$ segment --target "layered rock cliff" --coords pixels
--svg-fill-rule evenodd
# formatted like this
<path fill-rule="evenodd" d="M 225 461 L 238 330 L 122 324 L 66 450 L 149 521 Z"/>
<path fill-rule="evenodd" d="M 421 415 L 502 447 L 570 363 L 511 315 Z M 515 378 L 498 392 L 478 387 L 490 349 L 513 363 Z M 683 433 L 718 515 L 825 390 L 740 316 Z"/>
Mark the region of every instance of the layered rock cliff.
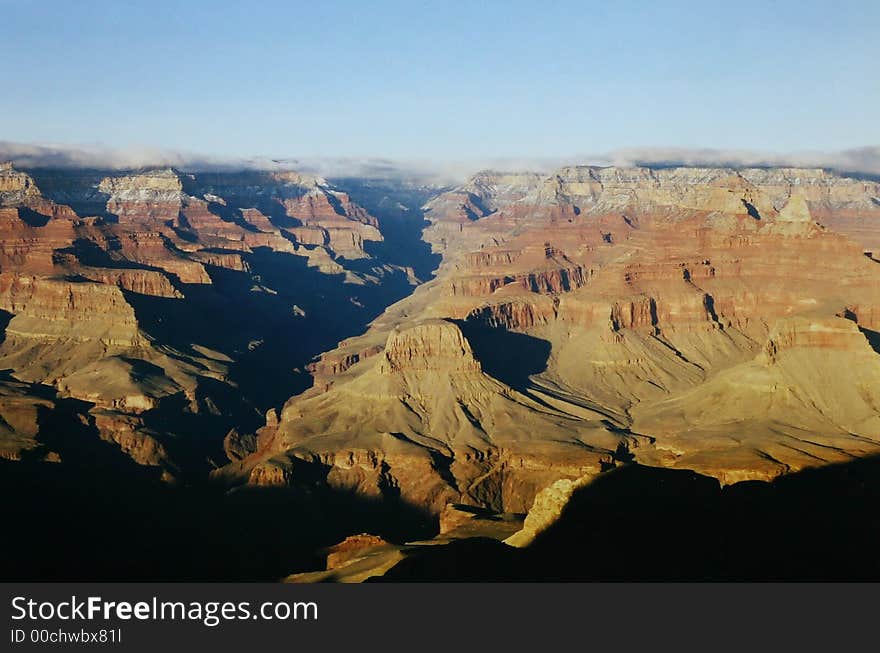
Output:
<path fill-rule="evenodd" d="M 484 174 L 426 204 L 427 238 L 444 257 L 436 278 L 379 317 L 365 335 L 347 340 L 313 366 L 321 380 L 312 391 L 288 401 L 277 425 L 262 430 L 263 449 L 227 471 L 239 479 L 270 466 L 295 470 L 305 461 L 319 465 L 321 482 L 375 495 L 394 495 L 437 512 L 444 501 L 459 501 L 497 510 L 525 510 L 542 488 L 564 479 L 586 482 L 599 469 L 631 460 L 699 470 L 727 482 L 773 476 L 800 468 L 880 451 L 876 419 L 876 307 L 880 302 L 880 267 L 864 254 L 880 224 L 879 185 L 814 169 L 672 169 L 571 167 L 546 176 Z M 294 484 L 295 472 L 273 477 Z"/>
<path fill-rule="evenodd" d="M 21 171 L 8 162 L 0 167 L 0 308 L 5 316 L 0 358 L 17 380 L 50 386 L 61 396 L 89 402 L 97 429 L 138 462 L 178 474 L 183 462 L 194 468 L 226 463 L 220 444 L 228 428 L 254 423 L 266 408 L 307 382 L 301 369 L 314 354 L 329 347 L 412 286 L 411 271 L 376 260 L 364 248 L 366 243 L 383 241 L 377 219 L 323 179 L 292 173 L 190 174 L 167 168 L 104 174 L 94 171 L 62 170 Z M 198 453 L 175 460 L 173 439 L 204 437 L 206 442 L 184 447 Z M 322 314 L 316 309 L 327 301 L 344 303 L 337 315 Z"/>
<path fill-rule="evenodd" d="M 529 539 L 558 513 L 565 496 L 608 468 L 631 462 L 692 469 L 722 480 L 766 479 L 798 469 L 880 452 L 880 267 L 872 254 L 880 248 L 880 187 L 874 182 L 808 169 L 634 168 L 565 167 L 549 175 L 484 173 L 434 198 L 408 190 L 424 207 L 395 205 L 375 185 L 351 183 L 344 190 L 320 178 L 290 172 L 186 173 L 170 169 L 118 173 L 23 171 L 0 167 L 0 322 L 4 326 L 0 363 L 11 377 L 0 380 L 1 452 L 6 459 L 64 459 L 36 417 L 74 400 L 66 415 L 162 478 L 211 478 L 223 484 L 285 487 L 298 497 L 343 496 L 438 516 L 450 502 L 515 513 L 537 506 L 523 539 Z M 364 191 L 396 221 L 391 231 L 355 198 Z M 442 259 L 407 257 L 405 247 L 419 247 L 422 215 L 428 222 L 423 238 Z"/>

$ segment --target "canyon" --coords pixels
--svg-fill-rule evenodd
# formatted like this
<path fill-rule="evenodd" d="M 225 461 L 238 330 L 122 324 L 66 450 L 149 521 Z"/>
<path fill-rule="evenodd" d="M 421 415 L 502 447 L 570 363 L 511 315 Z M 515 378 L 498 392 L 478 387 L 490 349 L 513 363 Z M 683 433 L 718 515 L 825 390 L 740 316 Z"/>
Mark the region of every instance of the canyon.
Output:
<path fill-rule="evenodd" d="M 483 171 L 455 188 L 406 179 L 342 178 L 329 180 L 293 171 L 182 172 L 171 168 L 120 171 L 21 169 L 10 163 L 0 166 L 0 456 L 6 476 L 38 496 L 42 479 L 118 490 L 130 505 L 175 503 L 206 513 L 199 527 L 226 543 L 198 573 L 275 578 L 308 571 L 294 580 L 334 579 L 353 559 L 352 578 L 402 574 L 423 552 L 473 544 L 477 560 L 511 548 L 546 552 L 573 498 L 643 470 L 698 488 L 709 503 L 757 483 L 776 488 L 814 469 L 850 464 L 880 453 L 880 182 L 820 169 L 573 166 L 546 173 Z M 314 552 L 338 542 L 326 573 Z M 248 547 L 262 550 L 263 561 L 245 560 Z M 168 522 L 157 531 L 175 536 L 177 527 Z M 400 543 L 433 542 L 411 551 Z M 227 533 L 243 522 L 250 531 Z"/>
<path fill-rule="evenodd" d="M 819 170 L 603 169 L 566 167 L 538 183 L 534 175 L 484 174 L 428 203 L 426 238 L 444 258 L 436 277 L 380 316 L 363 336 L 346 340 L 317 364 L 316 387 L 288 401 L 277 419 L 260 431 L 261 451 L 223 472 L 255 482 L 296 482 L 295 466 L 321 466 L 330 484 L 370 496 L 392 491 L 437 513 L 454 501 L 505 512 L 527 512 L 538 492 L 555 480 L 588 478 L 623 461 L 696 470 L 723 481 L 767 480 L 808 466 L 843 461 L 877 452 L 880 360 L 876 352 L 880 269 L 870 255 L 880 209 L 877 183 L 834 176 Z"/>
<path fill-rule="evenodd" d="M 384 240 L 374 217 L 322 179 L 291 173 L 184 174 L 168 168 L 111 174 L 74 170 L 42 170 L 27 174 L 6 163 L 0 170 L 0 217 L 3 227 L 0 261 L 0 307 L 6 316 L 0 363 L 20 381 L 51 389 L 61 397 L 82 401 L 91 406 L 82 418 L 93 424 L 102 439 L 118 444 L 134 460 L 169 481 L 202 474 L 214 458 L 225 461 L 224 442 L 236 439 L 229 433 L 263 422 L 266 410 L 308 384 L 307 364 L 315 353 L 331 345 L 418 283 L 410 267 L 382 263 L 364 249 Z M 59 456 L 36 440 L 24 447 L 4 446 L 4 457 Z"/>

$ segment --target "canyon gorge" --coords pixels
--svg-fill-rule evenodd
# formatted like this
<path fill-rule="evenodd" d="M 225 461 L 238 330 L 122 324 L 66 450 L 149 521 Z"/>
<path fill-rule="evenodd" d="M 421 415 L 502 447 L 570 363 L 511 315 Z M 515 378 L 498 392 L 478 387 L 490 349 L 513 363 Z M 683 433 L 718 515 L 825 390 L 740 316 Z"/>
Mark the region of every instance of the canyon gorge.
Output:
<path fill-rule="evenodd" d="M 350 579 L 419 577 L 420 559 L 463 548 L 463 557 L 515 576 L 522 564 L 555 578 L 565 574 L 539 557 L 586 536 L 569 524 L 578 504 L 603 514 L 586 496 L 624 481 L 655 498 L 695 493 L 699 515 L 738 510 L 744 492 L 804 486 L 803 478 L 828 480 L 841 465 L 864 465 L 880 452 L 880 181 L 817 168 L 563 167 L 550 173 L 483 171 L 457 186 L 404 178 L 320 177 L 290 170 L 192 171 L 22 168 L 11 162 L 0 165 L 0 460 L 5 490 L 29 498 L 14 510 L 33 528 L 21 550 L 23 572 L 62 578 L 100 576 L 336 580 L 348 564 Z M 48 524 L 79 520 L 103 524 L 53 563 L 43 559 L 57 532 Z M 77 556 L 93 566 L 66 567 Z"/>

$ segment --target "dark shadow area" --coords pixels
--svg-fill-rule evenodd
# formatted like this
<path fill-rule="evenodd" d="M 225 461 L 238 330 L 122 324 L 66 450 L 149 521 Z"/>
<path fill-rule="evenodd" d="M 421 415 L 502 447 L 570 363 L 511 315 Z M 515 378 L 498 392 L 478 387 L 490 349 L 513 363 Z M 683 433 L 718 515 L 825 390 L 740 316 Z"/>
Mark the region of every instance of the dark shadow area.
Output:
<path fill-rule="evenodd" d="M 880 333 L 863 327 L 859 327 L 859 329 L 863 334 L 866 338 L 869 344 L 874 350 L 876 352 L 880 355 Z"/>
<path fill-rule="evenodd" d="M 425 218 L 421 207 L 428 201 L 447 189 L 418 185 L 398 180 L 351 178 L 333 179 L 334 185 L 349 195 L 353 201 L 366 209 L 372 215 L 378 218 L 384 239 L 381 243 L 365 242 L 365 251 L 382 262 L 412 268 L 419 279 L 423 281 L 429 280 L 440 263 L 441 255 L 432 253 L 430 245 L 422 240 L 422 232 L 430 224 Z"/>
<path fill-rule="evenodd" d="M 254 431 L 265 423 L 263 415 L 234 388 L 208 377 L 198 377 L 199 386 L 196 391 L 197 411 L 193 411 L 189 400 L 182 392 L 162 399 L 157 406 L 141 414 L 144 427 L 160 441 L 184 478 L 195 483 L 202 482 L 204 476 L 214 468 L 227 462 L 223 447 L 223 438 L 234 427 L 246 433 Z"/>
<path fill-rule="evenodd" d="M 197 400 L 208 408 L 196 414 L 185 412 L 185 398 L 163 400 L 159 407 L 146 415 L 149 424 L 159 431 L 178 434 L 174 441 L 187 441 L 190 450 L 177 452 L 201 472 L 208 458 L 221 461 L 222 438 L 233 426 L 245 433 L 261 426 L 266 410 L 281 407 L 286 400 L 311 386 L 312 378 L 305 368 L 315 356 L 334 347 L 340 340 L 364 332 L 368 323 L 390 304 L 413 291 L 403 273 L 390 274 L 381 285 L 347 285 L 344 274 L 328 275 L 308 266 L 305 257 L 262 248 L 247 256 L 249 273 L 207 266 L 213 284 L 179 284 L 187 299 L 165 298 L 126 292 L 126 300 L 134 307 L 140 327 L 160 344 L 167 345 L 185 355 L 201 355 L 192 347 L 197 344 L 222 353 L 232 359 L 229 377 L 237 386 L 237 391 L 204 377 L 200 384 L 207 394 Z"/>
<path fill-rule="evenodd" d="M 464 210 L 467 217 L 470 221 L 476 221 L 493 213 L 493 210 L 485 206 L 482 199 L 478 196 L 472 193 L 467 194 L 469 204 L 462 207 Z M 476 211 L 470 207 L 476 207 Z"/>
<path fill-rule="evenodd" d="M 311 378 L 302 371 L 315 356 L 336 346 L 339 341 L 364 332 L 368 324 L 388 306 L 411 293 L 413 288 L 403 274 L 389 274 L 381 284 L 356 285 L 344 283 L 344 275 L 328 275 L 308 266 L 304 257 L 262 249 L 247 257 L 252 273 L 265 285 L 277 291 L 277 295 L 251 292 L 231 294 L 230 288 L 239 282 L 226 276 L 218 289 L 229 303 L 230 298 L 240 298 L 239 310 L 241 322 L 233 327 L 236 333 L 250 334 L 248 343 L 260 343 L 242 352 L 235 367 L 233 377 L 245 393 L 252 388 L 261 399 L 257 402 L 261 409 L 280 406 L 290 396 L 303 390 L 311 384 Z M 273 384 L 274 377 L 288 385 Z"/>
<path fill-rule="evenodd" d="M 717 480 L 688 471 L 660 469 L 629 465 L 605 473 L 573 496 L 557 522 L 538 537 L 528 550 L 526 563 L 545 577 L 562 580 L 706 579 L 712 576 L 711 570 L 718 569 L 723 556 L 722 530 L 724 523 L 717 504 L 720 497 L 720 487 Z"/>
<path fill-rule="evenodd" d="M 74 241 L 71 247 L 55 249 L 55 253 L 62 255 L 72 255 L 84 266 L 101 268 L 155 270 L 159 269 L 124 259 L 116 259 L 109 255 L 108 251 L 121 250 L 121 244 L 112 240 L 108 242 L 108 250 L 103 249 L 96 242 L 81 238 Z"/>
<path fill-rule="evenodd" d="M 207 207 L 209 212 L 215 215 L 225 222 L 233 223 L 245 230 L 254 233 L 258 233 L 259 229 L 246 221 L 242 215 L 240 210 L 214 201 L 209 201 Z"/>
<path fill-rule="evenodd" d="M 829 168 L 829 170 L 841 176 L 856 179 L 863 181 L 880 182 L 880 174 L 872 173 L 861 171 L 851 171 L 835 168 Z M 871 198 L 877 203 L 880 204 L 875 198 Z"/>
<path fill-rule="evenodd" d="M 279 186 L 279 182 L 271 173 L 253 170 L 233 174 L 225 173 L 199 173 L 181 176 L 184 192 L 195 197 L 204 198 L 206 194 L 220 196 L 227 202 L 223 205 L 209 200 L 209 210 L 222 219 L 234 222 L 249 230 L 253 230 L 252 226 L 243 219 L 242 209 L 255 208 L 268 218 L 271 223 L 280 228 L 290 228 L 302 226 L 302 221 L 287 215 L 281 196 L 270 190 Z"/>
<path fill-rule="evenodd" d="M 18 207 L 18 217 L 29 226 L 34 228 L 38 228 L 46 226 L 50 220 L 52 216 L 44 215 L 26 207 Z"/>
<path fill-rule="evenodd" d="M 713 322 L 719 323 L 719 319 L 717 313 L 715 309 L 715 304 L 714 297 L 708 293 L 703 294 L 703 305 L 708 315 L 709 315 Z"/>
<path fill-rule="evenodd" d="M 479 320 L 466 320 L 456 322 L 471 345 L 475 356 L 487 374 L 520 391 L 526 391 L 530 384 L 529 376 L 543 372 L 546 368 L 551 351 L 551 343 L 542 339 L 490 326 Z"/>
<path fill-rule="evenodd" d="M 76 214 L 83 217 L 92 216 L 100 217 L 109 222 L 118 222 L 118 216 L 107 210 L 107 202 L 110 198 L 109 194 L 99 190 L 99 185 L 104 176 L 124 174 L 120 171 L 106 171 L 83 169 L 66 169 L 36 168 L 28 170 L 44 197 L 58 204 L 70 206 Z"/>
<path fill-rule="evenodd" d="M 37 383 L 30 383 L 16 379 L 14 369 L 6 368 L 8 369 L 0 369 L 0 384 L 9 384 L 15 386 L 26 388 L 26 392 L 27 396 L 39 399 L 55 400 L 57 396 L 56 390 L 50 386 Z M 75 400 L 65 404 L 62 402 L 61 406 L 84 405 L 91 406 L 82 402 L 76 402 Z"/>
<path fill-rule="evenodd" d="M 118 449 L 99 440 L 91 427 L 77 422 L 82 406 L 72 406 L 49 412 L 40 430 L 55 434 L 45 443 L 61 453 L 63 464 L 0 461 L 0 489 L 5 493 L 7 530 L 0 569 L 4 580 L 210 580 L 271 581 L 293 572 L 322 568 L 323 560 L 317 551 L 354 533 L 370 532 L 396 543 L 428 537 L 436 531 L 436 520 L 389 495 L 378 501 L 328 489 L 321 466 L 304 463 L 294 469 L 295 488 L 244 487 L 229 492 L 215 486 L 170 487 L 155 480 L 156 471 L 122 459 Z M 473 538 L 417 549 L 376 581 L 843 581 L 880 579 L 880 565 L 873 547 L 880 534 L 880 459 L 874 458 L 800 472 L 769 482 L 742 482 L 722 489 L 716 480 L 690 471 L 627 465 L 611 470 L 575 493 L 557 521 L 525 549 L 515 549 L 492 539 Z"/>
<path fill-rule="evenodd" d="M 742 202 L 746 209 L 749 216 L 758 222 L 762 219 L 756 207 L 751 203 L 743 199 Z"/>
<path fill-rule="evenodd" d="M 291 573 L 322 568 L 324 561 L 317 551 L 354 533 L 369 531 L 396 542 L 424 536 L 436 527 L 423 513 L 395 502 L 374 501 L 317 489 L 307 496 L 296 490 L 277 488 L 245 488 L 230 492 L 211 487 L 170 487 L 147 477 L 154 470 L 123 463 L 98 467 L 71 460 L 61 464 L 0 461 L 0 489 L 7 499 L 4 511 L 5 528 L 0 563 L 0 576 L 6 581 L 274 581 Z"/>
<path fill-rule="evenodd" d="M 91 405 L 81 401 L 54 398 L 54 390 L 44 387 L 56 407 L 41 410 L 38 420 L 40 449 L 27 452 L 22 461 L 0 460 L 0 490 L 3 494 L 5 531 L 0 546 L 0 577 L 5 581 L 274 581 L 291 573 L 324 568 L 319 549 L 359 532 L 376 533 L 393 543 L 428 537 L 437 531 L 436 519 L 390 495 L 372 500 L 332 489 L 326 484 L 327 467 L 295 460 L 293 487 L 242 487 L 230 491 L 220 484 L 169 485 L 160 480 L 160 468 L 136 465 L 117 445 L 101 440 L 88 411 Z M 62 462 L 43 462 L 46 450 L 59 453 Z"/>
<path fill-rule="evenodd" d="M 0 344 L 4 343 L 6 336 L 6 330 L 11 320 L 14 316 L 13 314 L 4 310 L 0 309 Z"/>
<path fill-rule="evenodd" d="M 558 520 L 523 550 L 497 544 L 481 543 L 427 547 L 390 570 L 382 580 L 629 581 L 880 581 L 880 562 L 873 545 L 880 540 L 880 458 L 876 457 L 797 472 L 769 482 L 743 482 L 721 488 L 717 480 L 686 470 L 659 469 L 630 464 L 610 470 L 574 494 Z"/>
<path fill-rule="evenodd" d="M 179 212 L 177 221 L 171 220 L 166 221 L 165 225 L 174 232 L 174 234 L 182 240 L 189 243 L 197 243 L 199 240 L 198 235 L 193 231 L 191 226 L 183 213 L 184 212 Z"/>
<path fill-rule="evenodd" d="M 366 582 L 454 582 L 458 581 L 475 582 L 513 582 L 526 579 L 522 560 L 523 556 L 521 551 L 508 546 L 495 539 L 475 537 L 454 541 L 448 544 L 419 549 L 418 553 L 409 555 L 381 576 L 369 578 Z"/>

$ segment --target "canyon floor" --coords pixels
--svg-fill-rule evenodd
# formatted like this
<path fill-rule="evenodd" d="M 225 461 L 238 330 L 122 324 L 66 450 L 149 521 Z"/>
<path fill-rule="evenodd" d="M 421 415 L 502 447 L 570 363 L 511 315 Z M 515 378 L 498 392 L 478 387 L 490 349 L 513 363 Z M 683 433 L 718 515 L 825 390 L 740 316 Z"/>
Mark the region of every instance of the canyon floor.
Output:
<path fill-rule="evenodd" d="M 880 577 L 870 547 L 879 537 L 877 462 L 880 444 L 880 182 L 863 176 L 798 168 L 562 168 L 550 174 L 483 172 L 455 187 L 412 179 L 322 178 L 290 171 L 190 172 L 166 169 L 116 171 L 21 169 L 10 163 L 0 166 L 0 470 L 13 535 L 3 544 L 3 577 L 34 580 L 280 580 L 295 582 L 389 580 L 859 579 Z"/>

